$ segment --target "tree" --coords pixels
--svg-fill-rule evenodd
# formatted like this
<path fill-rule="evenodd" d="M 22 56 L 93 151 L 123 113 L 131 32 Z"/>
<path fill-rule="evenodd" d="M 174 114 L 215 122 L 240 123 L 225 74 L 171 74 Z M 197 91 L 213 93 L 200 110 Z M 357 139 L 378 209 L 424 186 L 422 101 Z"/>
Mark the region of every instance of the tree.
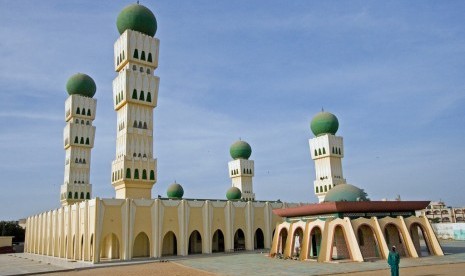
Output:
<path fill-rule="evenodd" d="M 24 242 L 25 236 L 25 229 L 21 228 L 15 221 L 0 221 L 0 236 L 14 236 L 13 241 L 13 242 L 17 243 L 18 242 Z"/>

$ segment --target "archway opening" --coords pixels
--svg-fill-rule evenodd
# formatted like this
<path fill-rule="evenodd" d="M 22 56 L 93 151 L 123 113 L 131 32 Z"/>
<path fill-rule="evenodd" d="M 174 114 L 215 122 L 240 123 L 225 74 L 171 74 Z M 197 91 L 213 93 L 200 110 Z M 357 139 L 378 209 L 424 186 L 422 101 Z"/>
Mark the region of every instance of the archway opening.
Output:
<path fill-rule="evenodd" d="M 212 251 L 213 253 L 224 252 L 225 248 L 224 243 L 224 237 L 223 232 L 219 229 L 215 231 L 212 240 Z"/>
<path fill-rule="evenodd" d="M 333 260 L 339 260 L 350 259 L 350 255 L 349 250 L 342 226 L 341 225 L 337 225 L 334 230 L 334 233 L 332 245 L 332 252 L 331 256 Z"/>
<path fill-rule="evenodd" d="M 263 231 L 259 228 L 257 228 L 254 235 L 254 249 L 264 249 L 264 236 Z"/>
<path fill-rule="evenodd" d="M 114 233 L 110 233 L 112 234 L 109 234 L 102 240 L 100 256 L 101 259 L 110 259 L 108 260 L 115 259 L 119 259 L 120 257 L 119 245 L 119 241 L 117 237 Z"/>
<path fill-rule="evenodd" d="M 299 257 L 300 255 L 302 242 L 303 240 L 303 231 L 301 227 L 297 227 L 294 231 L 292 239 L 291 254 L 292 257 Z"/>
<path fill-rule="evenodd" d="M 84 251 L 85 253 L 84 248 L 84 235 L 81 236 L 80 251 L 81 251 L 80 254 L 81 252 L 80 256 L 80 260 L 84 260 L 83 261 L 85 260 Z"/>
<path fill-rule="evenodd" d="M 92 233 L 90 240 L 90 249 L 89 247 L 90 252 L 89 257 L 90 255 L 90 261 L 93 261 L 93 254 L 94 250 L 93 241 L 93 235 Z"/>
<path fill-rule="evenodd" d="M 169 232 L 165 234 L 163 241 L 162 252 L 162 256 L 168 256 L 177 255 L 177 242 L 176 235 L 171 231 L 169 231 Z"/>
<path fill-rule="evenodd" d="M 245 250 L 245 236 L 243 231 L 241 230 L 243 229 L 239 229 L 235 232 L 234 239 L 234 251 Z"/>
<path fill-rule="evenodd" d="M 426 234 L 426 232 L 422 226 L 418 223 L 413 223 L 410 227 L 410 234 L 414 245 L 419 257 L 423 257 L 432 255 L 433 254 L 432 250 L 431 241 L 429 235 Z"/>
<path fill-rule="evenodd" d="M 288 236 L 288 232 L 286 228 L 282 228 L 279 233 L 278 242 L 278 248 L 277 252 L 281 254 L 283 254 L 286 246 L 287 236 Z"/>
<path fill-rule="evenodd" d="M 197 230 L 194 230 L 191 234 L 189 238 L 188 254 L 201 254 L 202 252 L 202 238 L 200 234 Z"/>
<path fill-rule="evenodd" d="M 133 258 L 137 258 L 150 257 L 150 242 L 148 237 L 144 232 L 140 232 L 136 237 L 134 241 L 133 250 Z"/>
<path fill-rule="evenodd" d="M 320 248 L 322 237 L 321 229 L 319 227 L 315 227 L 311 230 L 310 237 L 310 247 L 308 252 L 309 256 L 307 257 L 310 259 L 314 259 L 318 258 L 320 250 Z"/>
<path fill-rule="evenodd" d="M 401 257 L 407 257 L 409 256 L 407 251 L 404 246 L 405 242 L 404 243 L 404 238 L 401 233 L 397 226 L 391 223 L 385 226 L 384 231 L 385 238 L 389 249 L 393 246 L 396 246 L 397 251 Z"/>
<path fill-rule="evenodd" d="M 358 228 L 357 233 L 357 241 L 359 245 L 360 250 L 365 261 L 379 259 L 380 257 L 380 250 L 379 243 L 375 235 L 373 230 L 369 225 L 363 224 Z"/>

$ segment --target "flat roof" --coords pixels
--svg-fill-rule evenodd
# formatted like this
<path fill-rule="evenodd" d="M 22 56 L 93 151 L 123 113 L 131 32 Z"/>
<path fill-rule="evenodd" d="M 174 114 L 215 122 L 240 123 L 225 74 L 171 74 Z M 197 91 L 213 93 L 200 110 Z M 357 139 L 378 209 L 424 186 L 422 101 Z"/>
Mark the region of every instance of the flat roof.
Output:
<path fill-rule="evenodd" d="M 431 201 L 365 201 L 351 202 L 341 201 L 339 202 L 325 202 L 295 207 L 280 209 L 274 209 L 273 212 L 280 217 L 295 217 L 317 215 L 338 213 L 359 212 L 391 212 L 412 211 L 424 209 Z"/>

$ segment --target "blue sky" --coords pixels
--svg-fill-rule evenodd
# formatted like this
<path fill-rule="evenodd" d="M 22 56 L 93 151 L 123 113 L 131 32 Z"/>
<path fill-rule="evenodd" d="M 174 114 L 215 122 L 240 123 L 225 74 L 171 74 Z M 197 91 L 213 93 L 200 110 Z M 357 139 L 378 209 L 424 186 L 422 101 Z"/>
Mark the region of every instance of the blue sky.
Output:
<path fill-rule="evenodd" d="M 156 14 L 158 22 L 157 36 L 161 41 L 159 63 L 156 75 L 160 77 L 159 101 L 154 113 L 154 151 L 158 161 L 158 180 L 152 192 L 153 196 L 165 195 L 167 186 L 175 180 L 183 185 L 186 198 L 224 198 L 230 183 L 228 176 L 229 146 L 240 137 L 252 145 L 255 164 L 254 190 L 257 199 L 299 202 L 317 202 L 313 193 L 314 165 L 309 153 L 308 139 L 313 137 L 309 127 L 310 120 L 322 107 L 338 116 L 340 124 L 338 134 L 345 138 L 344 176 L 348 182 L 365 189 L 372 200 L 400 196 L 405 200 L 444 200 L 448 205 L 463 206 L 465 150 L 465 77 L 465 1 L 299 1 L 141 1 Z M 65 154 L 63 144 L 65 85 L 70 75 L 82 71 L 93 77 L 97 85 L 96 143 L 92 152 L 91 179 L 94 197 L 114 197 L 114 191 L 110 182 L 112 161 L 115 157 L 116 117 L 112 104 L 112 81 L 116 76 L 113 66 L 113 44 L 118 36 L 115 22 L 119 11 L 131 1 L 14 1 L 0 0 L 0 51 L 2 55 L 0 62 L 0 170 L 2 177 L 0 200 L 0 219 L 17 219 L 58 207 L 60 186 L 63 180 Z"/>

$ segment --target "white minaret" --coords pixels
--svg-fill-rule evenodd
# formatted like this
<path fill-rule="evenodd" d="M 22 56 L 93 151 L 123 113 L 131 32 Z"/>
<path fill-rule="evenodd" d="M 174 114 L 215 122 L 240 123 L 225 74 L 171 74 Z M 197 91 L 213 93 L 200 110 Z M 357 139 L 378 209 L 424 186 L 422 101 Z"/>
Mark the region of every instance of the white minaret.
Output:
<path fill-rule="evenodd" d="M 253 192 L 253 185 L 252 181 L 254 174 L 254 160 L 248 160 L 252 152 L 250 145 L 246 142 L 240 140 L 231 145 L 230 150 L 231 157 L 234 159 L 228 163 L 229 175 L 232 181 L 232 187 L 236 187 L 240 190 L 242 194 L 241 198 L 247 200 L 255 200 L 255 195 Z"/>
<path fill-rule="evenodd" d="M 114 108 L 117 112 L 116 158 L 112 163 L 112 183 L 116 192 L 116 198 L 151 198 L 151 190 L 156 181 L 156 161 L 153 157 L 153 110 L 157 105 L 159 78 L 153 74 L 158 65 L 159 40 L 154 37 L 157 26 L 155 17 L 150 10 L 140 4 L 133 4 L 124 8 L 119 15 L 117 21 L 117 26 L 121 35 L 114 44 L 114 61 L 115 69 L 118 75 L 113 82 L 113 92 Z"/>
<path fill-rule="evenodd" d="M 95 118 L 96 108 L 96 100 L 92 98 L 96 91 L 96 87 L 95 83 L 91 77 L 85 74 L 78 73 L 72 76 L 68 81 L 66 86 L 69 96 L 65 103 L 65 117 L 66 125 L 64 131 L 64 148 L 66 153 L 65 164 L 64 182 L 61 186 L 60 199 L 63 206 L 72 204 L 92 197 L 92 186 L 90 182 L 91 149 L 93 148 L 95 135 L 95 128 L 92 124 Z"/>
<path fill-rule="evenodd" d="M 346 184 L 346 181 L 343 176 L 342 165 L 342 159 L 344 155 L 343 142 L 343 138 L 339 136 L 335 136 L 339 126 L 338 120 L 336 116 L 330 113 L 323 111 L 319 113 L 312 119 L 311 126 L 312 131 L 316 137 L 309 140 L 310 150 L 311 156 L 315 163 L 316 178 L 314 182 L 314 190 L 320 202 L 324 200 L 326 193 L 335 186 L 341 184 Z"/>

